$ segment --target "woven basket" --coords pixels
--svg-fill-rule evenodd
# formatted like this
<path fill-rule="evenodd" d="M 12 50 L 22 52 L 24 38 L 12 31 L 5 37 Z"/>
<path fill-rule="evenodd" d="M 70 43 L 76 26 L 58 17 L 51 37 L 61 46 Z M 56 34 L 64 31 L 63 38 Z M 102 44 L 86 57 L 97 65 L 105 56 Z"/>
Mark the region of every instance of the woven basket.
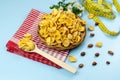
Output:
<path fill-rule="evenodd" d="M 39 33 L 38 34 L 39 37 L 42 42 L 50 48 L 58 50 L 65 50 L 72 49 L 80 45 L 83 41 L 86 35 L 86 29 L 85 32 L 84 31 L 81 35 L 81 40 L 77 43 L 73 45 L 74 44 L 71 44 L 67 47 L 65 47 L 57 45 L 53 46 L 51 45 L 47 45 L 47 44 L 44 39 L 43 39 Z"/>
<path fill-rule="evenodd" d="M 82 43 L 86 35 L 86 26 L 84 25 L 85 30 L 82 32 L 81 32 L 80 36 L 81 40 L 79 42 L 75 43 L 70 43 L 70 45 L 66 47 L 65 48 L 62 44 L 60 45 L 48 45 L 43 37 L 40 35 L 39 31 L 41 26 L 38 26 L 38 35 L 41 41 L 44 41 L 42 42 L 50 48 L 58 50 L 65 50 L 72 49 L 76 47 Z"/>

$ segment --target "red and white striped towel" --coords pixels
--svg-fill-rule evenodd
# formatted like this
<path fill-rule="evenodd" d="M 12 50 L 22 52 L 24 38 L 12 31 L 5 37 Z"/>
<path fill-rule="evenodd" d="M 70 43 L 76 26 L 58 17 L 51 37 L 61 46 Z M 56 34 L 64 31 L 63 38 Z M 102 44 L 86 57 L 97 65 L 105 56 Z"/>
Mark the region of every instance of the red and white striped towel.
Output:
<path fill-rule="evenodd" d="M 6 45 L 7 49 L 7 51 L 17 54 L 22 56 L 36 61 L 41 62 L 48 65 L 53 66 L 57 68 L 59 68 L 61 67 L 57 65 L 45 58 L 38 54 L 34 53 L 30 54 L 32 53 L 24 52 L 23 50 L 19 49 L 17 44 L 20 39 L 24 37 L 22 36 L 27 33 L 33 34 L 32 35 L 32 40 L 37 44 L 39 49 L 53 56 L 62 61 L 65 61 L 69 51 L 68 50 L 64 51 L 59 51 L 52 49 L 48 48 L 47 46 L 42 43 L 37 35 L 38 35 L 37 32 L 38 28 L 38 24 L 42 15 L 46 13 L 44 13 L 34 9 L 33 8 L 21 26 L 11 39 L 10 39 Z"/>

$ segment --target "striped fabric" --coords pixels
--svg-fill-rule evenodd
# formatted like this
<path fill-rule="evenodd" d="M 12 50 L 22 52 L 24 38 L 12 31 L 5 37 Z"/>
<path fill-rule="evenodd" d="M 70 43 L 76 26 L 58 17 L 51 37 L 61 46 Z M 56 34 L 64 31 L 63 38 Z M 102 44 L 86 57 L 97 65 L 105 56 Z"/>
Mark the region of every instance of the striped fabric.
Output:
<path fill-rule="evenodd" d="M 66 61 L 65 60 L 67 56 L 69 51 L 68 50 L 64 51 L 59 51 L 52 49 L 49 48 L 41 42 L 39 38 L 37 33 L 38 29 L 38 24 L 42 15 L 45 14 L 45 13 L 38 11 L 34 9 L 33 8 L 27 17 L 24 22 L 18 30 L 11 39 L 10 39 L 6 45 L 7 49 L 7 51 L 17 54 L 22 56 L 36 61 L 41 62 L 48 65 L 53 66 L 57 68 L 59 68 L 61 67 L 48 60 L 40 55 L 36 53 L 31 53 L 33 54 L 26 52 L 22 51 L 24 50 L 19 49 L 17 44 L 20 39 L 24 37 L 22 36 L 27 33 L 33 34 L 32 35 L 32 40 L 37 44 L 39 49 L 49 54 L 62 61 Z"/>

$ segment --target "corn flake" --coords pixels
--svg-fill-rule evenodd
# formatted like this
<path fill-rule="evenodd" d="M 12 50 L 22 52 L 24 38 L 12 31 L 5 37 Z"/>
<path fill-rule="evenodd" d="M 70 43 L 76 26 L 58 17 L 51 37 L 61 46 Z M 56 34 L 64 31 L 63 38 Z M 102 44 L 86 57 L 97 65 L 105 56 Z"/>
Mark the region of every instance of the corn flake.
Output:
<path fill-rule="evenodd" d="M 78 60 L 73 56 L 69 55 L 68 58 L 69 61 L 72 62 L 76 62 Z"/>

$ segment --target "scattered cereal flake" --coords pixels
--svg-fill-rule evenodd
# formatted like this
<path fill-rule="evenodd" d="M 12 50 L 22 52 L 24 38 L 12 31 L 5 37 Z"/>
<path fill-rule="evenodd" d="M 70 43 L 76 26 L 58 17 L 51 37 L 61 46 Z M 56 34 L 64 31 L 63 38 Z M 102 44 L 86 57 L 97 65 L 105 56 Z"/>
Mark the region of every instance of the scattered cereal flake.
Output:
<path fill-rule="evenodd" d="M 94 30 L 94 26 L 90 26 L 89 25 L 88 30 L 93 31 Z"/>
<path fill-rule="evenodd" d="M 89 13 L 88 16 L 89 19 L 92 19 L 94 16 L 94 14 Z"/>
<path fill-rule="evenodd" d="M 103 43 L 102 45 L 102 42 L 96 42 L 96 47 L 102 47 Z"/>
<path fill-rule="evenodd" d="M 68 58 L 69 61 L 72 62 L 76 62 L 78 60 L 73 56 L 69 55 Z"/>

